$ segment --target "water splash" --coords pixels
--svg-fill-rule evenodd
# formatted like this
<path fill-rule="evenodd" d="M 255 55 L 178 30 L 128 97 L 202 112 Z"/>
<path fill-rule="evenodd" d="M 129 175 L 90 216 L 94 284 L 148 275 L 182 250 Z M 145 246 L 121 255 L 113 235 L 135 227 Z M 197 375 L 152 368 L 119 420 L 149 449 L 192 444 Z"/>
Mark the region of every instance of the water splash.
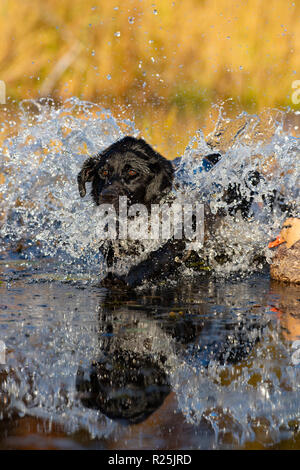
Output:
<path fill-rule="evenodd" d="M 228 213 L 228 199 L 224 197 L 229 186 L 238 185 L 241 195 L 251 201 L 248 220 L 244 220 L 239 210 L 235 216 L 225 216 L 215 233 L 211 234 L 205 246 L 205 253 L 209 260 L 209 265 L 220 275 L 227 275 L 232 272 L 254 270 L 262 266 L 261 260 L 271 261 L 271 253 L 266 246 L 266 240 L 270 240 L 279 230 L 287 213 L 280 202 L 271 209 L 265 200 L 276 193 L 283 197 L 284 203 L 293 207 L 294 213 L 299 215 L 300 175 L 299 169 L 300 149 L 300 139 L 283 128 L 286 117 L 284 112 L 271 113 L 263 117 L 248 114 L 244 112 L 233 118 L 227 118 L 220 107 L 218 121 L 213 131 L 206 138 L 201 130 L 197 132 L 186 149 L 177 169 L 177 178 L 188 194 L 196 193 L 196 197 L 204 202 L 209 201 L 210 211 L 215 214 L 223 208 Z M 221 153 L 221 159 L 207 171 L 203 168 L 202 158 L 213 153 Z M 261 176 L 260 181 L 252 181 L 250 176 L 258 172 Z"/>
<path fill-rule="evenodd" d="M 29 260 L 42 256 L 59 259 L 61 268 L 79 272 L 84 262 L 86 272 L 88 266 L 94 269 L 99 262 L 97 232 L 97 210 L 90 200 L 81 200 L 77 191 L 76 176 L 87 155 L 93 155 L 127 134 L 138 136 L 138 131 L 131 121 L 115 119 L 110 111 L 92 103 L 72 98 L 56 107 L 51 100 L 38 101 L 28 100 L 21 102 L 18 118 L 19 123 L 16 135 L 5 138 L 1 148 L 2 160 L 0 171 L 6 179 L 1 186 L 0 208 L 3 214 L 1 222 L 1 249 L 13 249 Z M 194 199 L 210 201 L 210 208 L 213 213 L 225 205 L 222 197 L 229 184 L 239 184 L 244 195 L 248 196 L 253 189 L 247 179 L 248 173 L 256 169 L 265 177 L 255 189 L 252 206 L 252 219 L 246 223 L 240 218 L 225 218 L 220 230 L 206 247 L 210 265 L 217 271 L 224 273 L 251 268 L 254 255 L 268 255 L 266 240 L 271 239 L 285 217 L 280 213 L 268 213 L 262 199 L 263 193 L 281 190 L 288 202 L 299 200 L 299 139 L 283 130 L 284 113 L 278 114 L 276 119 L 270 117 L 266 128 L 260 117 L 245 113 L 228 120 L 220 107 L 218 120 L 214 130 L 205 138 L 202 132 L 198 131 L 187 147 L 177 168 L 175 186 L 183 187 L 187 197 L 193 195 Z M 202 171 L 202 157 L 212 152 L 221 152 L 223 158 L 208 172 Z M 218 250 L 218 246 L 225 247 L 230 261 L 221 264 L 215 261 L 215 254 Z"/>
<path fill-rule="evenodd" d="M 78 193 L 76 177 L 86 157 L 97 153 L 128 133 L 136 135 L 137 133 L 132 122 L 125 120 L 119 123 L 109 111 L 91 103 L 72 98 L 68 100 L 61 106 L 56 108 L 50 100 L 42 104 L 36 101 L 27 101 L 20 104 L 19 124 L 17 135 L 6 139 L 3 143 L 1 150 L 3 160 L 0 171 L 5 174 L 5 181 L 1 188 L 2 196 L 0 203 L 3 214 L 1 225 L 1 249 L 9 248 L 22 251 L 24 259 L 31 259 L 40 256 L 55 258 L 70 270 L 80 269 L 82 262 L 87 267 L 93 263 L 98 252 L 95 209 L 91 201 L 81 201 Z M 94 219 L 95 223 L 89 223 Z"/>

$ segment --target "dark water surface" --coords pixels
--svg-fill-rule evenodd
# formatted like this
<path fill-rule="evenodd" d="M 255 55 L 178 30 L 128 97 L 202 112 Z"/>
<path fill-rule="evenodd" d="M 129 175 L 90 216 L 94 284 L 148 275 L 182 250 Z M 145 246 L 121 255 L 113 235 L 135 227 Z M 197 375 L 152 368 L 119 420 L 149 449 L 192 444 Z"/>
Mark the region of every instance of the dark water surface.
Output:
<path fill-rule="evenodd" d="M 0 449 L 82 449 L 176 449 L 299 448 L 300 395 L 299 370 L 296 340 L 300 338 L 300 287 L 271 282 L 267 273 L 228 280 L 199 277 L 182 282 L 176 286 L 168 285 L 132 292 L 110 292 L 98 286 L 75 280 L 62 281 L 47 272 L 42 264 L 2 258 L 1 262 L 0 303 L 0 339 L 6 344 L 5 363 L 0 366 Z"/>

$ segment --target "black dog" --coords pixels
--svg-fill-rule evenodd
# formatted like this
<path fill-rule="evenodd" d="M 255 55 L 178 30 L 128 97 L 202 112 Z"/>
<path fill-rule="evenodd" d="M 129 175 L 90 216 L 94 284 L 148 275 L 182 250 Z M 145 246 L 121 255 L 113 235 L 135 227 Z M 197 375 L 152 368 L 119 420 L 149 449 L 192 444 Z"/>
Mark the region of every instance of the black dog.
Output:
<path fill-rule="evenodd" d="M 143 140 L 130 137 L 126 137 L 112 145 L 100 154 L 86 160 L 78 176 L 78 185 L 81 198 L 86 195 L 86 182 L 92 182 L 92 189 L 91 194 L 96 205 L 111 203 L 118 211 L 119 196 L 126 196 L 130 204 L 142 204 L 149 208 L 153 204 L 159 203 L 172 189 L 174 174 L 173 164 L 157 152 Z M 130 269 L 126 277 L 117 276 L 110 272 L 104 284 L 109 285 L 111 280 L 116 284 L 123 282 L 133 287 L 147 279 L 156 277 L 163 273 L 174 271 L 176 264 L 173 260 L 184 251 L 185 244 L 179 240 L 175 242 L 170 240 L 162 247 L 150 254 L 147 260 Z M 116 255 L 115 244 L 106 242 L 102 248 L 109 268 L 113 266 Z"/>
<path fill-rule="evenodd" d="M 81 198 L 86 195 L 86 183 L 91 181 L 92 187 L 91 193 L 96 205 L 107 203 L 112 204 L 118 211 L 119 196 L 126 196 L 130 204 L 142 204 L 148 208 L 153 204 L 157 204 L 169 194 L 173 186 L 174 170 L 172 163 L 157 152 L 143 140 L 132 137 L 126 137 L 113 144 L 101 153 L 86 160 L 78 176 L 78 185 Z M 157 249 L 150 252 L 147 258 L 130 268 L 126 275 L 116 276 L 111 269 L 106 279 L 106 284 L 121 282 L 133 287 L 147 280 L 156 279 L 163 275 L 167 276 L 175 272 L 181 264 L 177 262 L 185 257 L 186 241 L 170 239 Z M 228 206 L 228 214 L 233 215 L 239 210 L 244 218 L 248 217 L 255 189 L 262 178 L 258 171 L 253 171 L 248 174 L 245 186 L 252 189 L 246 196 L 241 190 L 241 185 L 233 184 L 226 189 L 223 196 L 223 200 Z M 103 245 L 102 250 L 107 262 L 108 267 L 112 268 L 116 257 L 121 253 L 114 243 L 107 242 Z M 206 161 L 213 167 L 221 157 L 218 152 L 205 156 Z M 265 196 L 266 203 L 272 206 L 277 198 L 280 203 L 281 198 L 274 194 Z M 287 207 L 282 200 L 282 211 L 286 211 Z M 130 256 L 130 250 L 126 246 L 125 251 Z M 139 245 L 135 243 L 130 247 Z"/>
<path fill-rule="evenodd" d="M 132 137 L 126 137 L 121 140 L 113 144 L 102 153 L 95 157 L 91 157 L 84 163 L 83 167 L 78 176 L 78 181 L 80 196 L 84 197 L 86 193 L 85 182 L 92 182 L 92 195 L 96 204 L 110 203 L 118 208 L 118 200 L 119 196 L 126 196 L 131 204 L 141 203 L 148 207 L 160 201 L 162 197 L 171 190 L 173 182 L 174 169 L 171 162 L 164 158 L 142 139 L 136 139 Z"/>

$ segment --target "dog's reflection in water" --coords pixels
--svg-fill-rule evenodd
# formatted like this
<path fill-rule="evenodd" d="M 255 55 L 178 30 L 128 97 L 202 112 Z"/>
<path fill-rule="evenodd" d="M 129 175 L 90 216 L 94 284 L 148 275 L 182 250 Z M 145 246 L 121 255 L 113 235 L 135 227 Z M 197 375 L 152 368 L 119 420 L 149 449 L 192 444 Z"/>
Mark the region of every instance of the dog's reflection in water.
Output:
<path fill-rule="evenodd" d="M 158 360 L 156 363 L 150 355 L 134 353 L 122 350 L 117 350 L 113 355 L 93 364 L 90 371 L 90 376 L 88 380 L 84 380 L 84 373 L 81 369 L 78 372 L 76 386 L 80 393 L 82 402 L 86 407 L 99 409 L 103 413 L 110 418 L 122 420 L 125 422 L 132 424 L 138 423 L 144 420 L 153 412 L 160 407 L 164 400 L 171 390 L 167 375 Z"/>
<path fill-rule="evenodd" d="M 162 405 L 163 401 L 171 391 L 170 378 L 174 370 L 181 362 L 186 360 L 186 354 L 199 360 L 199 365 L 207 365 L 209 356 L 220 363 L 237 362 L 248 355 L 259 338 L 261 328 L 251 322 L 247 324 L 239 320 L 232 324 L 232 328 L 226 327 L 222 338 L 215 340 L 216 336 L 211 334 L 212 323 L 206 324 L 201 315 L 178 315 L 176 319 L 169 315 L 160 318 L 152 312 L 159 312 L 159 302 L 167 302 L 170 306 L 170 298 L 166 299 L 155 297 L 146 299 L 147 310 L 137 303 L 139 299 L 127 301 L 125 296 L 122 300 L 111 292 L 104 305 L 99 305 L 99 354 L 88 369 L 79 366 L 77 374 L 76 387 L 80 400 L 84 406 L 99 410 L 108 417 L 126 424 L 135 424 L 143 421 Z M 214 340 L 210 346 L 208 339 L 213 336 Z M 202 350 L 198 346 L 205 343 L 206 338 L 206 343 Z M 258 334 L 253 334 L 254 329 Z"/>
<path fill-rule="evenodd" d="M 138 306 L 138 299 L 134 302 L 131 294 L 129 302 L 125 293 L 121 300 L 117 293 L 111 292 L 108 296 L 104 305 L 99 305 L 99 355 L 88 370 L 78 369 L 76 387 L 81 401 L 86 407 L 98 409 L 110 418 L 120 420 L 124 423 L 133 424 L 143 421 L 159 407 L 171 390 L 169 379 L 169 372 L 176 360 L 176 355 L 180 346 L 193 340 L 202 327 L 200 322 L 194 324 L 190 320 L 182 318 L 175 322 L 170 318 L 158 320 L 144 310 L 142 305 Z M 158 297 L 147 297 L 146 304 L 155 310 L 155 303 L 161 302 Z"/>

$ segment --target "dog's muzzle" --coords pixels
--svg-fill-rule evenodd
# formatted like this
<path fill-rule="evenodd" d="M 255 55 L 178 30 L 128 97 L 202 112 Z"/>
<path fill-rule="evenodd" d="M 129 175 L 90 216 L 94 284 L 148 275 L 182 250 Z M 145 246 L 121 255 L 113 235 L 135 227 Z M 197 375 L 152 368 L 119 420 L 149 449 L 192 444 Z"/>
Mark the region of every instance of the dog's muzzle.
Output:
<path fill-rule="evenodd" d="M 98 205 L 105 204 L 110 204 L 114 206 L 117 211 L 119 207 L 119 197 L 124 196 L 130 197 L 129 196 L 126 192 L 125 192 L 123 187 L 118 185 L 112 185 L 103 189 L 99 196 L 98 201 Z"/>
<path fill-rule="evenodd" d="M 118 202 L 118 198 L 120 194 L 119 192 L 112 188 L 105 188 L 101 193 L 99 197 L 99 204 L 113 204 L 117 202 Z"/>

